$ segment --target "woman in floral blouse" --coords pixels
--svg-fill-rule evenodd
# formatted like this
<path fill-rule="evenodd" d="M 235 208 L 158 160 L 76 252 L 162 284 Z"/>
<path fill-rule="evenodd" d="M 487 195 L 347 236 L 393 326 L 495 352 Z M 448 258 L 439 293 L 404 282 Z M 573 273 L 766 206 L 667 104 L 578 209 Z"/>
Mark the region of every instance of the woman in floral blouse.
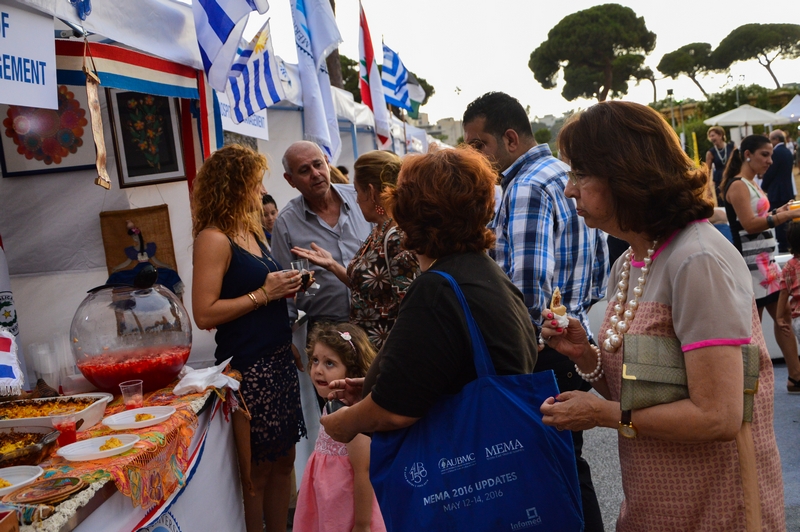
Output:
<path fill-rule="evenodd" d="M 351 289 L 351 301 L 350 322 L 364 328 L 377 351 L 381 348 L 397 317 L 400 302 L 409 286 L 419 272 L 419 265 L 415 255 L 401 247 L 403 234 L 385 211 L 381 195 L 384 190 L 395 186 L 401 165 L 401 159 L 394 153 L 382 151 L 373 151 L 360 156 L 354 164 L 354 181 L 358 203 L 366 220 L 376 225 L 347 268 L 335 261 L 329 252 L 313 243 L 311 250 L 295 247 L 292 252 L 333 273 Z"/>

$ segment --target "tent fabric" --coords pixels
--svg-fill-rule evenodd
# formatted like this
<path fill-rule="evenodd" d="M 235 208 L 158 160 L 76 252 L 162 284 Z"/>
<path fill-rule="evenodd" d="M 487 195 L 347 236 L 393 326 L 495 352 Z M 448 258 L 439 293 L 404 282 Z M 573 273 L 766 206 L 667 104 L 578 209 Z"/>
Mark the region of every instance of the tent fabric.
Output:
<path fill-rule="evenodd" d="M 786 106 L 779 110 L 776 114 L 787 117 L 793 122 L 800 122 L 800 94 L 796 94 L 790 102 Z"/>
<path fill-rule="evenodd" d="M 760 124 L 783 124 L 789 122 L 789 119 L 772 112 L 745 104 L 736 108 L 705 120 L 704 124 L 712 126 L 714 125 L 723 126 L 736 126 Z"/>
<path fill-rule="evenodd" d="M 117 46 L 98 43 L 89 43 L 89 50 L 103 87 L 134 91 L 159 96 L 198 99 L 197 70 L 183 65 Z M 72 85 L 84 85 L 87 80 L 83 72 L 85 44 L 79 41 L 56 40 L 57 83 Z M 92 61 L 87 61 L 88 66 L 92 67 Z"/>
<path fill-rule="evenodd" d="M 69 2 L 62 0 L 14 0 L 19 4 L 25 5 L 63 20 L 73 23 L 89 32 L 112 38 L 117 41 L 133 48 L 183 65 L 202 70 L 203 67 L 196 38 L 194 22 L 191 6 L 176 0 L 144 0 L 96 1 L 92 3 L 92 12 L 83 22 L 79 18 L 76 10 Z"/>
<path fill-rule="evenodd" d="M 335 87 L 331 87 L 337 118 L 346 120 L 351 123 L 356 123 L 356 114 L 355 103 L 353 94 L 348 91 Z"/>

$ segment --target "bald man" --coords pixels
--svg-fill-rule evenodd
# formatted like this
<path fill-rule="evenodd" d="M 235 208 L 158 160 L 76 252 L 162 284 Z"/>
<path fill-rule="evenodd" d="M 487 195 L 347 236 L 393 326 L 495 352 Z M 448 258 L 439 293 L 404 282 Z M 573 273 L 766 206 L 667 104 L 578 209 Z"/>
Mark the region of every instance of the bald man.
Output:
<path fill-rule="evenodd" d="M 357 203 L 354 185 L 331 185 L 327 158 L 316 144 L 305 140 L 293 144 L 287 149 L 282 160 L 285 172 L 284 177 L 291 186 L 299 191 L 300 195 L 290 201 L 280 213 L 275 223 L 272 238 L 273 255 L 283 268 L 289 268 L 292 260 L 296 260 L 290 250 L 295 246 L 310 249 L 312 242 L 330 252 L 335 260 L 346 267 L 371 231 L 372 225 L 365 220 Z M 312 268 L 320 288 L 313 297 L 298 295 L 297 308 L 305 311 L 309 319 L 308 331 L 318 321 L 346 322 L 350 319 L 350 290 L 332 273 L 321 268 Z M 290 312 L 296 317 L 295 311 L 290 304 Z"/>
<path fill-rule="evenodd" d="M 771 210 L 782 206 L 795 198 L 796 192 L 793 174 L 793 157 L 790 151 L 786 146 L 786 138 L 783 132 L 775 129 L 769 136 L 774 149 L 772 157 L 772 164 L 762 177 L 761 187 L 767 194 Z M 786 234 L 786 224 L 776 226 L 775 230 L 780 252 L 788 252 L 788 244 Z"/>

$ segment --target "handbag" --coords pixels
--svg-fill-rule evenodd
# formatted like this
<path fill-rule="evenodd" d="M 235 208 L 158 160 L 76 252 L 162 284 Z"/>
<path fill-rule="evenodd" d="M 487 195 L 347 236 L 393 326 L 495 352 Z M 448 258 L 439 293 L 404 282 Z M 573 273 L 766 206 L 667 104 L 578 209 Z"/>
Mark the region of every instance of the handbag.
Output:
<path fill-rule="evenodd" d="M 678 338 L 641 335 L 625 334 L 623 346 L 623 368 L 620 397 L 620 406 L 622 411 L 639 409 L 689 398 L 689 393 L 683 352 Z M 743 422 L 752 422 L 754 395 L 758 390 L 759 358 L 758 346 L 751 344 L 742 346 L 744 373 L 743 391 L 744 397 Z"/>
<path fill-rule="evenodd" d="M 431 270 L 447 279 L 457 295 L 465 314 L 470 333 L 477 379 L 467 384 L 458 394 L 444 398 L 430 409 L 424 417 L 409 427 L 392 431 L 374 433 L 371 445 L 370 477 L 388 531 L 475 531 L 535 529 L 551 532 L 573 532 L 583 530 L 582 508 L 571 434 L 543 424 L 539 408 L 544 399 L 559 394 L 553 372 L 504 376 L 497 375 L 482 336 L 456 281 L 449 274 Z"/>

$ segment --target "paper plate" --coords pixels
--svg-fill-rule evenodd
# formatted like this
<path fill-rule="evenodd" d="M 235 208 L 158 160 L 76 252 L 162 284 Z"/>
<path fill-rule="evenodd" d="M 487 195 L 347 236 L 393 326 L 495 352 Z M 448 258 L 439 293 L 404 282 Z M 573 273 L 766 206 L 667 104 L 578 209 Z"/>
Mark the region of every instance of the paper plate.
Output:
<path fill-rule="evenodd" d="M 83 461 L 100 459 L 120 454 L 132 448 L 135 443 L 139 441 L 139 436 L 130 434 L 120 434 L 118 435 L 97 437 L 80 441 L 66 446 L 59 449 L 56 454 L 70 461 Z M 112 436 L 123 442 L 122 446 L 111 449 L 100 451 L 99 448 L 107 442 Z"/>
<path fill-rule="evenodd" d="M 36 466 L 30 466 L 25 465 L 21 466 L 13 466 L 0 469 L 0 478 L 1 478 L 12 484 L 10 486 L 0 489 L 0 496 L 5 495 L 19 488 L 32 483 L 43 473 L 43 468 Z"/>
<path fill-rule="evenodd" d="M 126 411 L 104 418 L 102 423 L 114 430 L 123 430 L 138 429 L 156 425 L 168 419 L 171 415 L 175 413 L 175 408 L 166 406 L 157 406 L 153 407 L 145 407 Z M 156 417 L 144 421 L 136 422 L 135 418 L 137 414 L 150 414 Z"/>

